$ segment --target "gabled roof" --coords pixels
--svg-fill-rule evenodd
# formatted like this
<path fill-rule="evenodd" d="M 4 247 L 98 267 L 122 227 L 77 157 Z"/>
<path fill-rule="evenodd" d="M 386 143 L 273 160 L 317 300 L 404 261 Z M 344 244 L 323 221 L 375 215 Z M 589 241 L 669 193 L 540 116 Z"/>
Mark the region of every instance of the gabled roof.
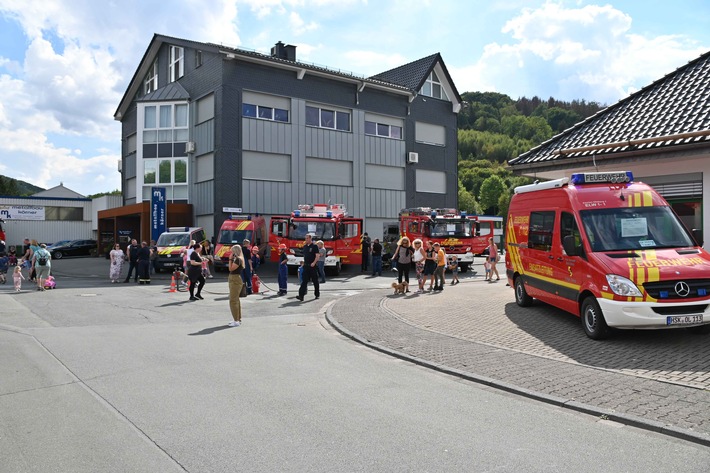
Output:
<path fill-rule="evenodd" d="M 648 86 L 577 124 L 527 152 L 507 162 L 514 168 L 537 169 L 553 166 L 557 167 L 601 160 L 642 153 L 646 155 L 689 146 L 710 146 L 710 51 Z"/>
<path fill-rule="evenodd" d="M 32 195 L 32 197 L 57 198 L 85 198 L 85 196 L 78 193 L 64 186 L 62 182 L 56 186 L 39 192 Z"/>
<path fill-rule="evenodd" d="M 168 84 L 166 86 L 156 90 L 138 100 L 139 102 L 148 101 L 162 101 L 185 100 L 190 98 L 189 94 L 179 82 L 175 81 Z"/>
<path fill-rule="evenodd" d="M 439 64 L 443 71 L 448 84 L 453 91 L 454 95 L 458 102 L 461 102 L 461 98 L 451 78 L 439 52 L 412 62 L 389 70 L 370 77 L 370 79 L 382 81 L 400 85 L 409 89 L 415 92 L 419 91 L 436 65 Z"/>
<path fill-rule="evenodd" d="M 140 90 L 143 80 L 156 57 L 163 43 L 184 47 L 189 47 L 222 54 L 226 60 L 239 58 L 243 60 L 294 71 L 300 79 L 307 74 L 316 75 L 347 82 L 357 85 L 359 90 L 369 87 L 409 96 L 411 101 L 416 95 L 432 69 L 438 64 L 441 68 L 456 99 L 455 108 L 460 107 L 461 99 L 455 88 L 441 57 L 438 53 L 420 60 L 384 73 L 379 75 L 383 75 L 402 69 L 400 76 L 406 75 L 410 77 L 405 83 L 395 82 L 395 76 L 390 80 L 373 76 L 368 78 L 337 70 L 330 69 L 317 65 L 294 61 L 243 49 L 228 47 L 211 43 L 204 43 L 156 34 L 155 33 L 114 115 L 114 119 L 121 120 L 132 100 Z M 169 93 L 179 93 L 174 90 L 168 91 L 164 88 L 151 93 L 150 96 L 167 97 Z M 409 67 L 420 62 L 423 64 L 414 67 Z M 149 100 L 144 97 L 139 100 Z M 161 100 L 156 98 L 150 100 Z"/>

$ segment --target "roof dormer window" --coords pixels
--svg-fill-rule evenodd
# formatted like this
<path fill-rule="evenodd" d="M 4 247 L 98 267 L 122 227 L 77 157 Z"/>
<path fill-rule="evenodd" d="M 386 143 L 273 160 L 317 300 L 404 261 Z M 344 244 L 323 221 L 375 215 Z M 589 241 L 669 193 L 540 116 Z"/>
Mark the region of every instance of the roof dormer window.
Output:
<path fill-rule="evenodd" d="M 180 47 L 174 46 L 170 46 L 169 55 L 169 74 L 170 82 L 174 82 L 180 78 L 184 75 L 184 49 Z"/>
<path fill-rule="evenodd" d="M 449 99 L 436 72 L 432 71 L 425 82 L 420 91 L 420 94 L 431 97 L 448 101 Z"/>
<path fill-rule="evenodd" d="M 148 73 L 145 78 L 144 83 L 144 95 L 146 95 L 156 90 L 157 90 L 158 76 L 157 59 L 150 68 Z"/>

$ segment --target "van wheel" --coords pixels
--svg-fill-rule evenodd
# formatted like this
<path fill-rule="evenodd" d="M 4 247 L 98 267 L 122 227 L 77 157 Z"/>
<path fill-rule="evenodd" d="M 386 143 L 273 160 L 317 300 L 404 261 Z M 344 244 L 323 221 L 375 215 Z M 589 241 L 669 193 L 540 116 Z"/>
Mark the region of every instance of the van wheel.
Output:
<path fill-rule="evenodd" d="M 522 276 L 518 276 L 515 280 L 515 296 L 516 302 L 519 306 L 524 307 L 528 307 L 532 305 L 533 299 L 532 297 L 528 295 L 525 289 Z"/>
<path fill-rule="evenodd" d="M 587 297 L 583 302 L 581 310 L 581 319 L 584 330 L 588 337 L 595 340 L 600 340 L 606 338 L 609 333 L 609 328 L 606 323 L 601 308 L 594 297 Z"/>
<path fill-rule="evenodd" d="M 333 270 L 333 274 L 336 276 L 339 276 L 341 272 L 342 268 L 340 261 L 338 261 L 335 266 Z"/>
<path fill-rule="evenodd" d="M 460 264 L 459 267 L 461 273 L 466 273 L 468 271 L 469 265 L 467 264 Z"/>
<path fill-rule="evenodd" d="M 700 325 L 702 326 L 688 327 L 687 330 L 694 334 L 700 335 L 709 334 L 710 334 L 710 325 Z"/>

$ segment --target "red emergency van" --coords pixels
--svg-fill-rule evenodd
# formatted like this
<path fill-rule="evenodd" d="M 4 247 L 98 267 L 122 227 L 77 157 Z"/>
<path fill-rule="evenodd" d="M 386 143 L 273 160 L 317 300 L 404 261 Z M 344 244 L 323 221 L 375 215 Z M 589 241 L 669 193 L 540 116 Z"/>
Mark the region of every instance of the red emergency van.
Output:
<path fill-rule="evenodd" d="M 231 247 L 235 244 L 241 245 L 245 239 L 249 240 L 252 246 L 257 246 L 259 250 L 260 260 L 264 260 L 268 245 L 268 238 L 266 225 L 264 217 L 259 215 L 239 215 L 235 214 L 223 222 L 218 234 L 214 251 L 214 265 L 217 270 L 226 269 L 228 265 L 229 256 Z"/>
<path fill-rule="evenodd" d="M 650 186 L 634 180 L 630 171 L 575 174 L 571 177 L 517 187 L 511 201 L 507 218 L 506 270 L 509 283 L 514 289 L 517 305 L 529 306 L 535 298 L 581 317 L 583 328 L 590 338 L 601 339 L 608 335 L 609 327 L 624 329 L 651 329 L 685 327 L 697 333 L 710 333 L 710 255 L 698 245 L 665 200 Z"/>

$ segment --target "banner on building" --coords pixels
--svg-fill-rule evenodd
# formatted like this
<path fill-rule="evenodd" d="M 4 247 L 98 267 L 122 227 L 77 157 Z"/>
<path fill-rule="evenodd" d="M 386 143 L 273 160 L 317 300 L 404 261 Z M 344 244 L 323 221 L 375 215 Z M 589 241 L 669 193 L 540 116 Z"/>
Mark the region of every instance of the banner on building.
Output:
<path fill-rule="evenodd" d="M 166 187 L 151 187 L 151 239 L 157 241 L 160 234 L 166 231 Z"/>
<path fill-rule="evenodd" d="M 7 220 L 45 220 L 45 206 L 0 206 L 0 218 Z"/>

